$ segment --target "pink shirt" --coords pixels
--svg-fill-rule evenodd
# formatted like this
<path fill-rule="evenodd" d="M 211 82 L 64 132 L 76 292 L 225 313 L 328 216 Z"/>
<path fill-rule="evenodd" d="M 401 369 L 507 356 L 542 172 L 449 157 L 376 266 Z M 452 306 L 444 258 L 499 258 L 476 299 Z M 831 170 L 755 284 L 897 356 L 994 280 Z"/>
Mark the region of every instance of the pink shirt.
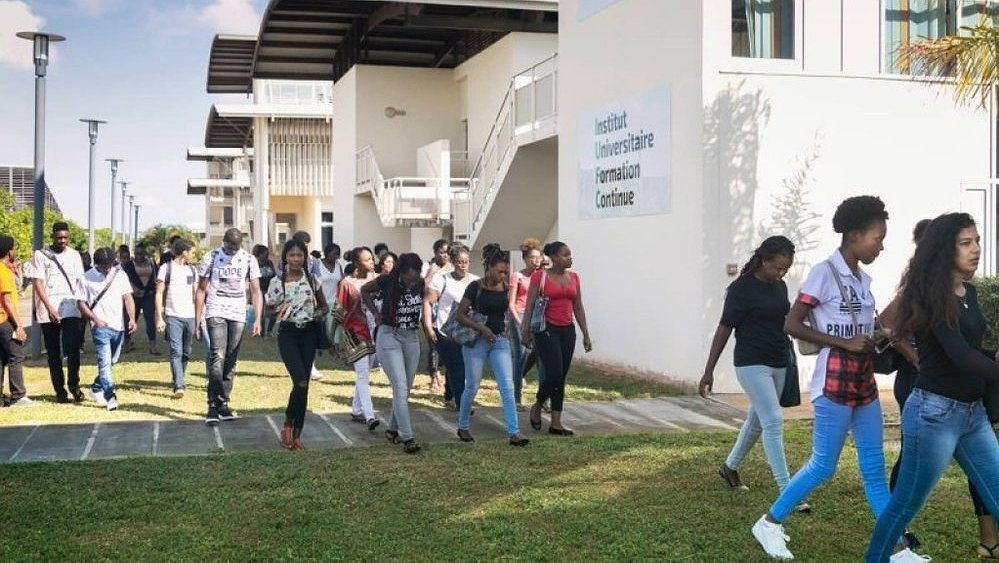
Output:
<path fill-rule="evenodd" d="M 517 292 L 515 300 L 515 310 L 522 315 L 526 308 L 527 295 L 528 293 L 531 278 L 516 270 L 511 277 L 510 284 L 517 288 Z"/>
<path fill-rule="evenodd" d="M 564 287 L 552 282 L 550 276 L 546 277 L 544 288 L 540 290 L 541 280 L 546 270 L 538 270 L 532 274 L 530 280 L 531 286 L 539 286 L 539 296 L 545 296 L 549 299 L 545 317 L 546 322 L 554 326 L 566 327 L 573 324 L 573 302 L 579 294 L 580 284 L 578 277 L 574 272 L 569 271 L 569 283 Z"/>

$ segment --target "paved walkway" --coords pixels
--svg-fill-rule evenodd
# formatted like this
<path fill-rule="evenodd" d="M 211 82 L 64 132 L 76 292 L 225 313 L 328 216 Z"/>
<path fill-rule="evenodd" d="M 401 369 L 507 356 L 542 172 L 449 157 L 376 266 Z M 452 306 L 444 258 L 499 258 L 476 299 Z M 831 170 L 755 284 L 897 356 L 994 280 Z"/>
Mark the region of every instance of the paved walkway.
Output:
<path fill-rule="evenodd" d="M 278 438 L 284 415 L 277 414 L 243 417 L 210 428 L 200 421 L 140 421 L 90 424 L 49 424 L 0 427 L 0 462 L 17 462 L 101 459 L 143 456 L 173 456 L 219 454 L 224 452 L 279 449 Z M 637 399 L 608 402 L 576 402 L 569 404 L 563 416 L 564 423 L 581 435 L 605 435 L 649 432 L 670 433 L 694 430 L 736 430 L 742 422 L 743 412 L 723 402 L 693 397 L 667 397 L 654 399 Z M 302 439 L 310 449 L 387 445 L 383 425 L 370 433 L 365 425 L 352 422 L 348 413 L 324 414 L 309 413 Z M 416 439 L 421 443 L 456 442 L 455 413 L 437 409 L 416 408 L 411 411 Z M 506 437 L 501 408 L 477 406 L 471 429 L 477 440 L 502 440 Z M 520 413 L 522 432 L 531 439 L 563 439 L 547 436 L 547 422 L 542 433 L 534 432 L 529 425 L 527 413 Z"/>

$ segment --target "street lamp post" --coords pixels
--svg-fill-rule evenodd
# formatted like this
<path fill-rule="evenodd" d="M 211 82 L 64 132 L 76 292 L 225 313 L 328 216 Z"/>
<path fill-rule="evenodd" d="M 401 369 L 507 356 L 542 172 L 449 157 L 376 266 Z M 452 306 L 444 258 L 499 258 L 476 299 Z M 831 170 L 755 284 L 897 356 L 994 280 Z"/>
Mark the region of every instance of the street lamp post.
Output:
<path fill-rule="evenodd" d="M 95 220 L 95 169 L 96 147 L 99 125 L 108 122 L 96 119 L 85 118 L 79 120 L 88 124 L 89 147 L 89 163 L 88 216 L 88 250 L 92 256 L 95 250 L 94 244 Z"/>
<path fill-rule="evenodd" d="M 127 234 L 128 230 L 127 225 L 127 197 L 126 193 L 129 182 L 125 181 L 120 181 L 122 198 L 121 203 L 121 221 L 122 243 L 128 245 L 129 243 Z"/>
<path fill-rule="evenodd" d="M 138 240 L 139 226 L 139 210 L 141 206 L 140 204 L 134 204 L 134 233 L 135 233 L 134 237 Z"/>
<path fill-rule="evenodd" d="M 129 241 L 130 245 L 134 247 L 137 239 L 137 233 L 133 223 L 130 229 Z M 130 215 L 134 213 L 135 203 L 135 195 L 129 195 Z"/>
<path fill-rule="evenodd" d="M 45 80 L 49 55 L 49 43 L 64 41 L 65 37 L 54 34 L 31 32 L 17 32 L 16 36 L 33 42 L 33 57 L 35 69 L 35 117 L 33 209 L 33 237 L 32 242 L 33 250 L 41 250 L 43 243 L 45 188 L 44 168 L 45 120 Z M 34 322 L 31 328 L 31 343 L 30 350 L 32 358 L 37 359 L 41 354 L 41 338 L 40 323 Z"/>
<path fill-rule="evenodd" d="M 110 244 L 112 250 L 116 250 L 115 210 L 116 177 L 119 163 L 124 162 L 124 159 L 107 158 L 106 161 L 110 163 L 111 171 L 111 188 L 110 192 L 111 202 L 111 210 L 109 218 L 110 228 Z"/>

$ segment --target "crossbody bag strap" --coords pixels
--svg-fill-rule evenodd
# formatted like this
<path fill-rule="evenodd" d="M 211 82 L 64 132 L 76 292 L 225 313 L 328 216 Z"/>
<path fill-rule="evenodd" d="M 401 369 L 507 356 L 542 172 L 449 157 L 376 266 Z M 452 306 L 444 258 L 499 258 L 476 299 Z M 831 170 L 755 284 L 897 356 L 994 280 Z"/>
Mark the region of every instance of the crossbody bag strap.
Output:
<path fill-rule="evenodd" d="M 49 259 L 56 264 L 57 267 L 64 277 L 71 292 L 73 289 L 73 285 L 68 275 L 63 266 L 57 259 L 55 255 L 51 250 L 47 249 L 42 249 L 41 252 Z"/>
<path fill-rule="evenodd" d="M 110 288 L 112 285 L 116 275 L 121 268 L 115 268 L 112 272 L 105 284 L 104 288 L 101 290 L 92 303 L 88 304 L 89 308 L 90 308 L 92 312 L 99 302 Z"/>
<path fill-rule="evenodd" d="M 544 297 L 544 292 L 545 284 L 547 273 L 547 271 L 543 271 L 543 272 L 540 285 L 540 291 L 539 296 Z"/>
<path fill-rule="evenodd" d="M 840 281 L 839 274 L 831 263 L 827 261 L 827 264 L 837 284 L 840 294 L 850 313 L 855 327 L 855 335 L 860 331 L 860 326 L 855 312 L 852 303 L 849 299 L 844 286 Z"/>

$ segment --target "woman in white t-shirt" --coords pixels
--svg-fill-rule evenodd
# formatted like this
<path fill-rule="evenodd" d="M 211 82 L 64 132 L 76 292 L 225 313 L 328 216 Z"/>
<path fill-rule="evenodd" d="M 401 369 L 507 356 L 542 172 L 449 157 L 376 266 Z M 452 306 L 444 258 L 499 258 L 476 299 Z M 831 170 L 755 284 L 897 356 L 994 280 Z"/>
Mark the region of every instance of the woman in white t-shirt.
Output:
<path fill-rule="evenodd" d="M 173 259 L 160 267 L 157 275 L 155 301 L 156 328 L 158 332 L 165 334 L 169 344 L 169 354 L 172 379 L 173 397 L 178 399 L 183 397 L 185 389 L 185 375 L 192 348 L 195 320 L 195 307 L 194 303 L 198 277 L 196 269 L 191 263 L 194 259 L 193 246 L 189 241 L 179 238 L 174 241 L 171 250 Z"/>
<path fill-rule="evenodd" d="M 868 504 L 876 518 L 883 512 L 890 498 L 885 469 L 882 410 L 873 373 L 872 341 L 875 319 L 875 300 L 871 290 L 871 277 L 859 267 L 873 263 L 882 251 L 888 216 L 882 200 L 874 196 L 856 196 L 844 200 L 837 208 L 833 218 L 834 231 L 842 235 L 840 248 L 827 259 L 812 267 L 785 322 L 785 331 L 793 337 L 821 345 L 811 383 L 810 393 L 814 414 L 812 456 L 783 490 L 767 512 L 752 526 L 752 533 L 769 556 L 779 559 L 792 559 L 782 523 L 801 501 L 834 475 L 847 434 L 852 434 L 856 447 L 859 468 Z M 909 551 L 910 561 L 919 556 Z M 810 314 L 810 326 L 804 324 Z"/>
<path fill-rule="evenodd" d="M 424 332 L 431 345 L 436 346 L 440 359 L 446 370 L 444 397 L 445 406 L 452 410 L 458 410 L 465 385 L 465 367 L 462 352 L 462 345 L 447 337 L 441 330 L 454 309 L 461 300 L 468 285 L 480 277 L 469 272 L 470 258 L 468 247 L 456 244 L 450 248 L 451 271 L 438 274 L 426 288 L 423 315 Z"/>

